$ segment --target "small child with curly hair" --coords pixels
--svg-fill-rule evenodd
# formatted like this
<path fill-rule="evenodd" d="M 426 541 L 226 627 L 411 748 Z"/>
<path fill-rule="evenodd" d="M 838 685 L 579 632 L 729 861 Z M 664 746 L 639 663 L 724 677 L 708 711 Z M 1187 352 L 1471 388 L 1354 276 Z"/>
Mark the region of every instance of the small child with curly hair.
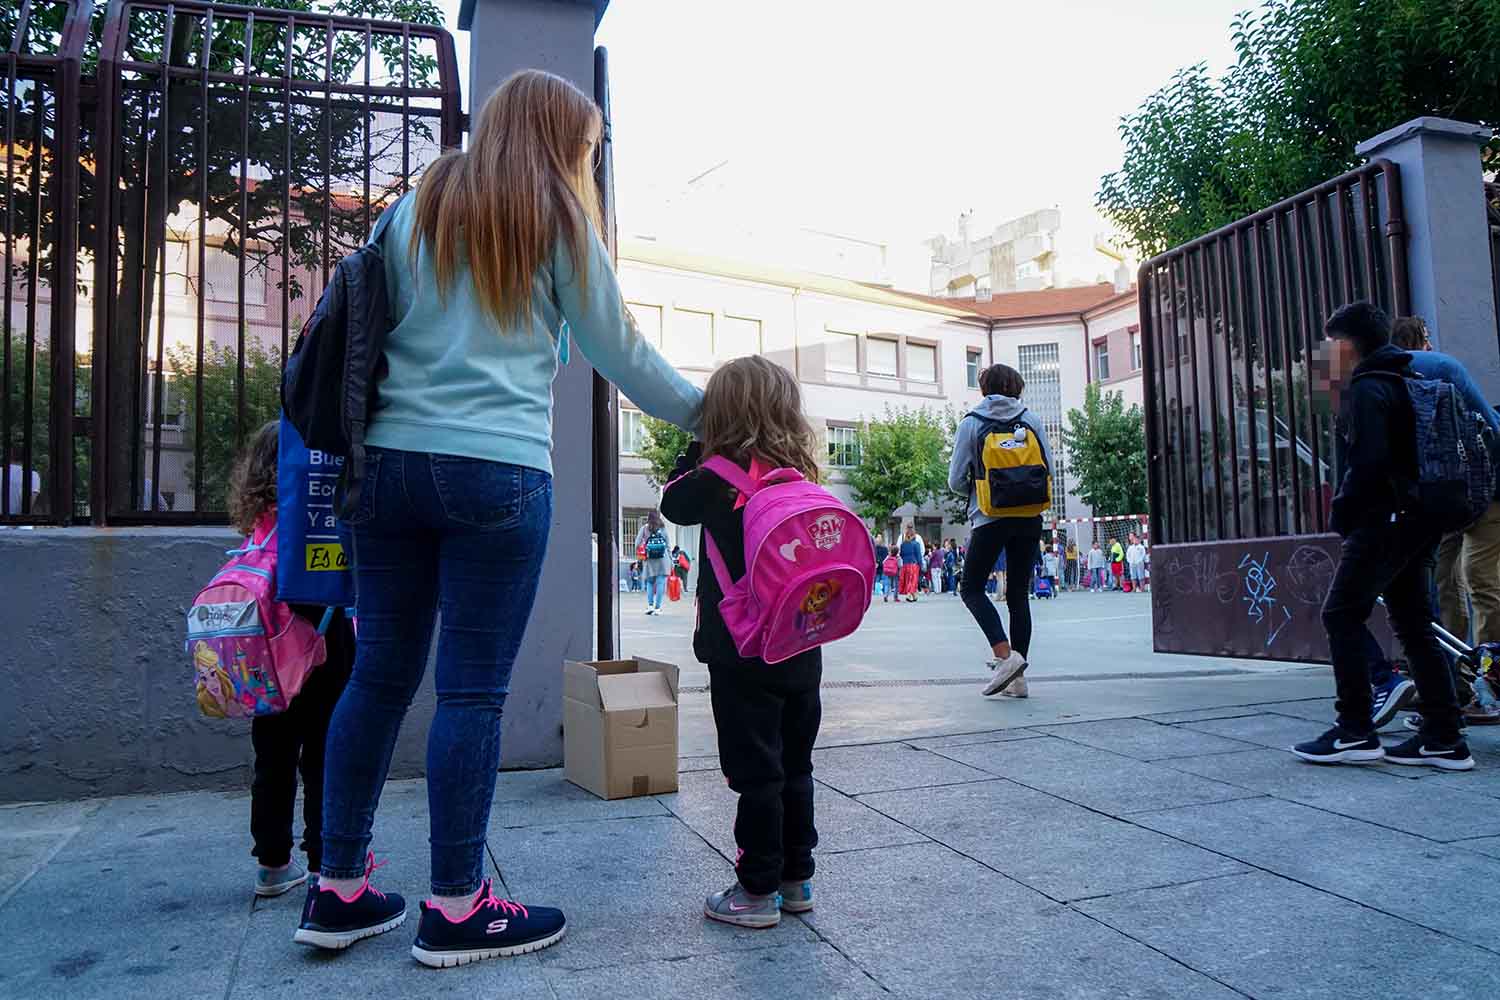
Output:
<path fill-rule="evenodd" d="M 284 713 L 256 716 L 250 725 L 254 757 L 251 802 L 252 854 L 259 862 L 254 891 L 258 897 L 278 896 L 304 883 L 319 871 L 322 845 L 322 805 L 324 748 L 330 719 L 352 671 L 355 647 L 353 628 L 341 608 L 332 615 L 325 632 L 327 659 L 311 673 Z M 277 511 L 278 422 L 263 425 L 244 449 L 234 465 L 229 488 L 228 509 L 233 527 L 258 544 L 275 532 Z M 309 862 L 305 870 L 292 858 L 294 818 L 299 770 L 304 792 L 302 848 Z M 292 604 L 293 613 L 317 626 L 323 622 L 325 607 Z"/>

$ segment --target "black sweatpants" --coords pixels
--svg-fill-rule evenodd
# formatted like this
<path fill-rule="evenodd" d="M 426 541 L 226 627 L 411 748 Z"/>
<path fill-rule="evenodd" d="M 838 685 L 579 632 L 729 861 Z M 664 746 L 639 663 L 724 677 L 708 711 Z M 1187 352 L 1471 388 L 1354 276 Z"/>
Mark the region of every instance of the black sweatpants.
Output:
<path fill-rule="evenodd" d="M 285 713 L 254 717 L 251 728 L 254 757 L 251 808 L 252 853 L 263 866 L 278 868 L 289 863 L 294 842 L 293 829 L 299 769 L 304 791 L 302 850 L 306 853 L 310 870 L 317 870 L 321 864 L 324 755 L 330 717 L 351 675 L 355 649 L 354 630 L 342 611 L 336 613 L 325 634 L 328 659 L 313 670 Z M 322 610 L 297 607 L 297 614 L 314 622 L 321 622 Z"/>
<path fill-rule="evenodd" d="M 814 872 L 813 852 L 818 840 L 815 824 L 811 755 L 821 719 L 821 654 L 817 650 L 773 666 L 755 660 L 725 665 L 709 664 L 712 707 L 717 730 L 720 765 L 731 789 L 740 795 L 734 833 L 739 852 L 736 868 L 739 881 L 751 894 L 766 895 L 776 892 L 781 882 L 807 880 Z"/>
<path fill-rule="evenodd" d="M 1010 617 L 1012 647 L 1023 657 L 1028 655 L 1032 629 L 1030 605 L 1031 568 L 1037 561 L 1042 530 L 1041 517 L 1006 518 L 975 527 L 970 535 L 964 575 L 960 585 L 960 595 L 991 646 L 1008 640 L 998 612 L 986 595 L 985 584 L 1002 551 L 1006 554 L 1006 602 Z"/>

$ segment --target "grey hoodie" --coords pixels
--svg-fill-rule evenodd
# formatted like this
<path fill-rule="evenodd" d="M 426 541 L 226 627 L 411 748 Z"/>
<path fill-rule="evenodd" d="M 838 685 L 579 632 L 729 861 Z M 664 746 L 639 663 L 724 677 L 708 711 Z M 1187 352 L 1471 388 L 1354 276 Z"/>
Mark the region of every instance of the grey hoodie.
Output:
<path fill-rule="evenodd" d="M 969 496 L 969 522 L 974 528 L 1000 519 L 979 513 L 973 486 L 978 443 L 977 438 L 981 426 L 986 423 L 1009 421 L 1021 417 L 1023 423 L 1039 439 L 1049 472 L 1054 468 L 1052 452 L 1042 422 L 1017 399 L 999 395 L 986 397 L 960 421 L 956 431 L 949 473 L 949 486 L 954 493 Z"/>

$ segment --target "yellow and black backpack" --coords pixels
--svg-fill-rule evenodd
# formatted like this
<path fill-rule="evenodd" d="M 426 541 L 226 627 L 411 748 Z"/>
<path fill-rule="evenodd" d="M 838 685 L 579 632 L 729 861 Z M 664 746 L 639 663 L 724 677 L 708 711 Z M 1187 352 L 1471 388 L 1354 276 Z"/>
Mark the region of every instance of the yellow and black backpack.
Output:
<path fill-rule="evenodd" d="M 1012 420 L 988 422 L 981 427 L 978 439 L 977 475 L 975 481 L 976 499 L 980 513 L 992 517 L 1029 517 L 1041 514 L 1051 506 L 1051 476 L 1040 438 L 1018 417 Z"/>

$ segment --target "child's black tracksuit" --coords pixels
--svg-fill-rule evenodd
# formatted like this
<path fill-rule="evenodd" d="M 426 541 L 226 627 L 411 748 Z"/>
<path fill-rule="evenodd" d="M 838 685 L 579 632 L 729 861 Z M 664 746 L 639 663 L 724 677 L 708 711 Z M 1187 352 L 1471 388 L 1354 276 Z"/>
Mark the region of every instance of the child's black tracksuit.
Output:
<path fill-rule="evenodd" d="M 736 874 L 746 890 L 759 896 L 775 893 L 782 881 L 803 881 L 814 874 L 813 850 L 818 842 L 814 819 L 811 754 L 820 722 L 821 649 L 814 649 L 777 664 L 740 657 L 718 609 L 723 594 L 707 556 L 706 538 L 701 542 L 694 653 L 709 669 L 721 767 L 730 787 L 740 796 L 734 831 L 739 851 Z M 734 509 L 739 493 L 716 475 L 698 468 L 702 446 L 696 442 L 681 456 L 661 500 L 661 514 L 680 525 L 701 525 L 716 543 L 730 577 L 737 581 L 745 573 L 743 511 Z"/>

